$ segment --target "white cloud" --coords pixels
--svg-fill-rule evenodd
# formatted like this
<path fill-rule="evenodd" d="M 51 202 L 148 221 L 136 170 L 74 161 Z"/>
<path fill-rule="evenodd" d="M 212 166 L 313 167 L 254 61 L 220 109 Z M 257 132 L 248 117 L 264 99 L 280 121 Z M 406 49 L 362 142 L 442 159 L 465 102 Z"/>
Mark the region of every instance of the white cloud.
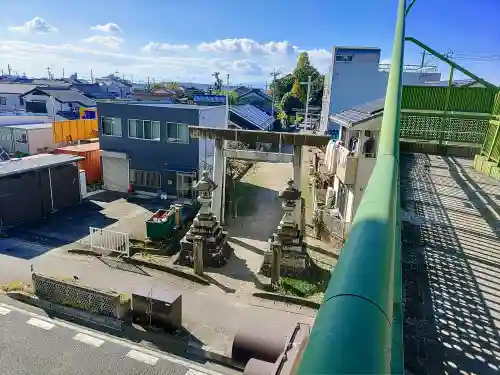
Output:
<path fill-rule="evenodd" d="M 198 50 L 205 52 L 219 52 L 238 53 L 253 54 L 257 53 L 273 55 L 275 54 L 279 54 L 283 55 L 295 52 L 297 48 L 287 41 L 280 41 L 278 42 L 272 41 L 262 44 L 248 38 L 237 38 L 233 39 L 227 39 L 217 40 L 213 42 L 204 42 L 198 45 Z"/>
<path fill-rule="evenodd" d="M 82 40 L 82 42 L 89 44 L 102 46 L 111 49 L 119 49 L 124 40 L 122 38 L 115 36 L 110 35 L 106 36 L 102 36 L 94 35 L 96 36 L 91 36 Z"/>
<path fill-rule="evenodd" d="M 183 44 L 171 44 L 167 43 L 149 42 L 148 44 L 143 47 L 142 46 L 142 51 L 150 53 L 152 52 L 159 51 L 181 51 L 190 49 L 189 45 Z"/>
<path fill-rule="evenodd" d="M 108 24 L 100 25 L 96 25 L 91 27 L 92 30 L 105 32 L 106 33 L 121 33 L 122 31 L 120 27 L 115 23 L 106 23 Z"/>
<path fill-rule="evenodd" d="M 117 71 L 129 78 L 133 75 L 135 80 L 139 79 L 146 80 L 147 77 L 164 80 L 195 81 L 208 83 L 213 81 L 212 72 L 219 71 L 223 74 L 230 73 L 232 82 L 264 82 L 271 68 L 260 64 L 254 61 L 194 56 L 153 56 L 134 53 L 123 53 L 113 50 L 95 49 L 90 46 L 69 44 L 59 44 L 55 45 L 13 41 L 0 40 L 0 56 L 8 60 L 16 71 L 25 72 L 30 76 L 42 76 L 46 73 L 44 67 L 50 65 L 55 75 L 63 69 L 67 72 L 78 72 L 80 77 L 89 78 L 90 68 L 95 76 L 104 75 Z M 260 73 L 265 72 L 265 78 Z"/>
<path fill-rule="evenodd" d="M 57 28 L 51 25 L 45 20 L 39 17 L 34 17 L 32 20 L 28 21 L 22 25 L 18 26 L 12 26 L 8 28 L 10 31 L 24 33 L 45 33 L 58 32 Z"/>

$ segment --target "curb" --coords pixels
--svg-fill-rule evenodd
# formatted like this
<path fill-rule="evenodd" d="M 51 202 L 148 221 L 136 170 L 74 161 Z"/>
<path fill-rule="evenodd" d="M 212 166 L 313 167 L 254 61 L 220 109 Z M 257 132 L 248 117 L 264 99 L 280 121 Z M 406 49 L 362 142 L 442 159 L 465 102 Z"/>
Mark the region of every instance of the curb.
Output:
<path fill-rule="evenodd" d="M 194 274 L 189 273 L 181 269 L 170 266 L 157 264 L 157 263 L 150 262 L 133 258 L 122 258 L 125 263 L 132 264 L 161 271 L 172 274 L 179 277 L 187 279 L 205 286 L 209 286 L 210 282 L 203 278 Z"/>
<path fill-rule="evenodd" d="M 102 255 L 92 250 L 86 249 L 68 249 L 67 252 L 71 254 L 75 254 L 84 255 L 94 256 L 98 257 Z"/>
<path fill-rule="evenodd" d="M 92 313 L 62 305 L 53 303 L 28 294 L 23 292 L 7 292 L 7 296 L 16 300 L 41 308 L 45 310 L 49 310 L 68 316 L 98 325 L 120 331 L 123 329 L 123 321 L 116 319 L 104 316 L 93 314 Z"/>
<path fill-rule="evenodd" d="M 255 292 L 251 294 L 255 297 L 276 301 L 292 304 L 294 304 L 306 307 L 317 310 L 320 308 L 321 304 L 313 301 L 298 297 L 284 295 L 275 293 L 267 292 Z"/>
<path fill-rule="evenodd" d="M 207 359 L 213 362 L 219 363 L 219 364 L 231 367 L 236 368 L 233 362 L 231 357 L 228 356 L 221 352 L 204 345 L 200 347 L 199 344 L 194 344 L 196 343 L 189 342 L 186 350 L 188 354 Z"/>

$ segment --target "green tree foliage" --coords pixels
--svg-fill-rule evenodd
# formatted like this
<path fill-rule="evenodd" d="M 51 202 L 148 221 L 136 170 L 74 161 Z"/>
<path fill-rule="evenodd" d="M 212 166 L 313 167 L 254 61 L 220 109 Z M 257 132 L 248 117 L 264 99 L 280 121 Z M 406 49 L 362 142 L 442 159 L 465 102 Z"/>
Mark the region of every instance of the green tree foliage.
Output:
<path fill-rule="evenodd" d="M 291 92 L 287 92 L 283 97 L 280 103 L 280 106 L 283 112 L 287 115 L 292 115 L 293 113 L 293 109 L 301 108 L 302 107 L 302 103 L 300 99 Z"/>
<path fill-rule="evenodd" d="M 280 103 L 282 98 L 286 93 L 291 91 L 294 83 L 294 79 L 292 74 L 288 74 L 276 80 L 274 81 L 276 82 L 271 83 L 270 88 L 274 91 L 275 97 L 276 102 Z"/>
<path fill-rule="evenodd" d="M 318 70 L 315 67 L 311 65 L 307 52 L 302 52 L 299 56 L 296 67 L 293 72 L 293 77 L 300 82 L 307 82 L 308 76 L 311 76 L 312 80 L 315 80 L 320 74 Z"/>

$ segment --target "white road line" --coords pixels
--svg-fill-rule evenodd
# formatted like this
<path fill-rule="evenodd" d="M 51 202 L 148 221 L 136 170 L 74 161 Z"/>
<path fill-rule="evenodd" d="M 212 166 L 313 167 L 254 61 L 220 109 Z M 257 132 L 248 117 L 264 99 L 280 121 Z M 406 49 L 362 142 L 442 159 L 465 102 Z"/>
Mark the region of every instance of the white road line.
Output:
<path fill-rule="evenodd" d="M 88 335 L 82 333 L 78 333 L 77 335 L 73 337 L 73 339 L 84 343 L 95 347 L 100 347 L 104 342 L 104 340 Z"/>
<path fill-rule="evenodd" d="M 6 315 L 10 312 L 13 310 L 11 310 L 0 306 L 0 315 Z"/>
<path fill-rule="evenodd" d="M 55 324 L 49 322 L 45 320 L 41 320 L 36 318 L 30 318 L 26 323 L 31 325 L 34 326 L 41 328 L 45 330 L 49 330 L 53 328 Z"/>
<path fill-rule="evenodd" d="M 205 375 L 205 373 L 204 372 L 196 371 L 198 370 L 189 369 L 186 373 L 185 375 Z"/>
<path fill-rule="evenodd" d="M 139 361 L 150 365 L 154 365 L 158 362 L 159 358 L 145 353 L 137 350 L 132 349 L 128 352 L 126 356 L 128 357 Z"/>
<path fill-rule="evenodd" d="M 82 328 L 78 326 L 59 320 L 53 320 L 49 318 L 15 306 L 9 305 L 4 303 L 0 303 L 0 306 L 38 319 L 50 323 L 54 323 L 59 326 L 81 333 L 85 334 L 122 346 L 155 356 L 168 361 L 200 372 L 206 375 L 221 375 L 220 373 L 203 367 L 187 360 L 167 354 L 163 352 L 145 348 L 112 336 L 102 334 Z"/>

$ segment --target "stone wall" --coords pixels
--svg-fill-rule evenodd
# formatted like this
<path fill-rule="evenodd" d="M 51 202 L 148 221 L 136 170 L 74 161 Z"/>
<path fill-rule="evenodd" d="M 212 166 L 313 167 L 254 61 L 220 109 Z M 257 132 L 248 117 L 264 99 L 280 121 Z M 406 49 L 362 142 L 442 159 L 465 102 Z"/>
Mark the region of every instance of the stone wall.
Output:
<path fill-rule="evenodd" d="M 78 284 L 72 281 L 65 281 L 35 273 L 32 276 L 34 291 L 37 296 L 49 301 L 99 314 L 116 318 L 122 318 L 128 311 L 130 307 L 130 303 L 121 303 L 121 299 L 118 293 L 99 290 Z"/>

